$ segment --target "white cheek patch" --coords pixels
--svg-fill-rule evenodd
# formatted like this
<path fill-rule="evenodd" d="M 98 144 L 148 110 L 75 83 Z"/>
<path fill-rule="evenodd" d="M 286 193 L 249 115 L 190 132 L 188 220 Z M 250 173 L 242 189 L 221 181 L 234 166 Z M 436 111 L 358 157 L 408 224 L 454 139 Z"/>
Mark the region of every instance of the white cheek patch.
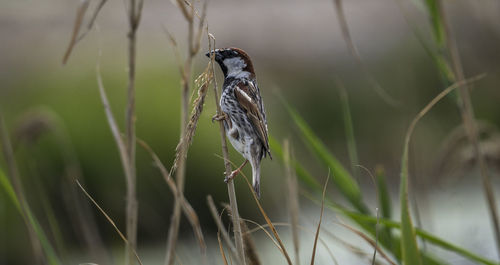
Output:
<path fill-rule="evenodd" d="M 229 72 L 236 71 L 240 71 L 246 67 L 246 64 L 241 58 L 237 57 L 232 57 L 234 58 L 229 58 L 224 60 L 223 62 Z"/>

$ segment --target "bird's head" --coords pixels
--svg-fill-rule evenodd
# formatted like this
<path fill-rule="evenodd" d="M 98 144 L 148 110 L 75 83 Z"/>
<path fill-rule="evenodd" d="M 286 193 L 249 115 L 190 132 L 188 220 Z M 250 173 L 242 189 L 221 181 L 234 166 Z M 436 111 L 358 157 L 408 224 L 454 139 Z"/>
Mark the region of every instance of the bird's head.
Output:
<path fill-rule="evenodd" d="M 206 54 L 207 57 L 211 57 L 211 55 L 214 55 L 216 61 L 220 66 L 224 74 L 224 78 L 231 77 L 252 77 L 255 75 L 252 63 L 247 53 L 242 50 L 238 48 L 226 48 L 222 49 L 216 49 Z"/>

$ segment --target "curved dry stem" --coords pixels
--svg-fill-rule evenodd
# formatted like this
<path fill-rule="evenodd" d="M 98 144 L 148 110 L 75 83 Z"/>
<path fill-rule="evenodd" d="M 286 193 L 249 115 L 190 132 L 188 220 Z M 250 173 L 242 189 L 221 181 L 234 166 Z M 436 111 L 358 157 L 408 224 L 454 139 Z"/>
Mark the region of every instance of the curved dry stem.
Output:
<path fill-rule="evenodd" d="M 343 38 L 347 45 L 352 55 L 360 67 L 363 73 L 368 79 L 371 84 L 374 91 L 388 104 L 394 107 L 399 107 L 403 104 L 401 102 L 395 99 L 389 94 L 385 91 L 369 71 L 362 59 L 351 37 L 344 11 L 342 7 L 342 0 L 333 0 L 335 8 L 341 29 Z"/>
<path fill-rule="evenodd" d="M 323 240 L 321 236 L 318 237 L 319 242 L 323 245 L 329 254 L 334 264 L 338 265 L 339 264 L 335 257 L 334 257 L 333 253 L 326 242 Z M 255 228 L 250 230 L 246 233 L 253 233 L 259 230 L 264 229 L 270 225 L 266 224 L 260 225 L 260 224 Z M 297 228 L 305 232 L 307 232 L 311 234 L 311 235 L 315 235 L 315 232 L 303 226 L 297 224 Z M 293 224 L 280 222 L 274 222 L 273 225 L 276 226 L 280 226 L 293 227 Z"/>
<path fill-rule="evenodd" d="M 282 253 L 286 260 L 289 265 L 293 265 L 287 251 L 286 250 L 284 245 L 279 236 L 276 229 L 268 216 L 261 205 L 253 188 L 251 184 L 246 176 L 243 172 L 239 172 L 244 178 L 247 183 L 249 188 L 252 193 L 254 199 L 262 215 L 265 219 L 272 231 L 274 236 L 279 244 Z"/>
<path fill-rule="evenodd" d="M 229 248 L 231 255 L 237 259 L 239 258 L 237 252 L 236 248 L 223 224 L 220 216 L 211 195 L 207 195 L 207 201 L 209 208 L 209 209 L 216 224 L 220 233 L 222 233 L 222 237 Z"/>
<path fill-rule="evenodd" d="M 396 265 L 396 263 L 390 259 L 386 253 L 378 246 L 377 242 L 373 240 L 366 235 L 360 231 L 352 227 L 342 223 L 339 223 L 339 225 L 340 225 L 355 233 L 355 234 L 359 236 L 367 242 L 378 251 L 383 258 L 389 263 L 392 265 Z M 375 263 L 375 257 L 373 257 L 372 264 Z"/>
<path fill-rule="evenodd" d="M 372 265 L 375 265 L 376 256 L 378 247 L 379 229 L 379 210 L 377 206 L 376 210 L 376 214 L 377 222 L 375 226 L 375 244 L 374 251 L 372 259 Z M 379 191 L 376 184 L 375 178 L 371 171 L 362 165 L 357 165 L 357 167 L 359 167 L 366 171 L 369 175 L 371 179 L 375 189 L 377 200 L 378 201 L 380 201 L 380 196 Z"/>
<path fill-rule="evenodd" d="M 217 234 L 217 236 L 220 252 L 223 259 L 225 265 L 229 265 L 228 264 L 225 254 L 222 243 L 220 235 L 220 229 Z"/>
<path fill-rule="evenodd" d="M 199 218 L 195 211 L 187 200 L 184 196 L 181 190 L 178 190 L 175 182 L 173 178 L 172 179 L 167 170 L 159 158 L 149 145 L 141 139 L 137 139 L 137 141 L 141 147 L 142 147 L 149 153 L 153 160 L 156 166 L 160 171 L 164 179 L 171 190 L 175 198 L 179 197 L 181 207 L 185 216 L 188 220 L 193 229 L 195 235 L 198 241 L 202 255 L 206 255 L 206 245 L 200 223 Z"/>
<path fill-rule="evenodd" d="M 142 265 L 142 263 L 135 249 L 130 244 L 130 243 L 120 230 L 118 228 L 115 223 L 99 205 L 93 198 L 81 185 L 78 180 L 75 180 L 77 184 L 84 193 L 98 209 L 104 216 L 107 220 L 113 227 L 118 234 L 125 243 L 130 248 L 139 264 Z"/>
<path fill-rule="evenodd" d="M 321 206 L 320 219 L 318 224 L 317 229 L 315 236 L 312 254 L 311 261 L 310 265 L 314 265 L 317 243 L 321 226 L 322 219 L 324 210 L 324 203 L 327 185 L 328 183 L 328 179 L 330 178 L 329 173 L 328 175 L 325 182 L 322 195 L 322 201 Z"/>

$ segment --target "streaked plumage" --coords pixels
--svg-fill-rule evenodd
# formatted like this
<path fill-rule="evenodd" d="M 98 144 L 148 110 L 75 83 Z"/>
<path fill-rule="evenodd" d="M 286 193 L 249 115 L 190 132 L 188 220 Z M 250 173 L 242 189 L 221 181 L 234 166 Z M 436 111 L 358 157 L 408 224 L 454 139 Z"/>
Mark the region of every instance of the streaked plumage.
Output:
<path fill-rule="evenodd" d="M 224 120 L 224 124 L 228 138 L 233 146 L 245 159 L 249 161 L 252 167 L 253 188 L 260 198 L 260 165 L 261 161 L 268 153 L 271 158 L 268 140 L 268 133 L 266 116 L 263 103 L 257 83 L 252 63 L 249 57 L 243 50 L 236 48 L 214 49 L 215 59 L 220 66 L 224 74 L 224 83 L 220 103 L 222 110 L 226 116 Z M 239 171 L 237 170 L 233 172 L 232 177 Z M 209 52 L 206 56 L 210 56 Z"/>

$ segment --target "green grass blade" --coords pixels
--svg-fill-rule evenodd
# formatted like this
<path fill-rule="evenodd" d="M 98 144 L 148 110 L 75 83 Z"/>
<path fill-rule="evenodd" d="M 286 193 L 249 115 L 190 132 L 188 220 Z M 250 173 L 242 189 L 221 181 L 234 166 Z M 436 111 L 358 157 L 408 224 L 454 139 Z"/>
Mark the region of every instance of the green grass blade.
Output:
<path fill-rule="evenodd" d="M 498 265 L 498 263 L 475 254 L 463 248 L 453 244 L 430 233 L 424 230 L 416 228 L 414 233 L 419 237 L 434 245 L 446 250 L 453 252 L 466 258 L 472 261 L 487 265 Z M 352 219 L 361 222 L 372 224 L 376 224 L 378 218 L 371 216 L 362 214 L 350 211 L 342 207 L 331 202 L 325 202 L 327 207 L 336 212 L 342 213 Z M 391 220 L 383 218 L 379 218 L 379 223 L 389 227 L 397 229 L 401 229 L 401 223 Z M 423 264 L 428 264 L 427 262 Z"/>
<path fill-rule="evenodd" d="M 17 196 L 12 185 L 9 180 L 0 168 L 0 186 L 2 186 L 7 195 L 11 200 L 13 204 L 23 216 L 23 210 L 29 222 L 36 234 L 40 242 L 45 255 L 46 255 L 48 263 L 51 265 L 60 265 L 61 263 L 58 258 L 52 246 L 36 218 L 33 214 L 28 204 L 24 202 L 22 206 Z"/>
<path fill-rule="evenodd" d="M 379 205 L 381 209 L 382 217 L 386 219 L 391 219 L 392 215 L 392 211 L 390 194 L 388 190 L 388 185 L 386 180 L 386 176 L 384 168 L 381 166 L 377 166 L 376 170 L 375 170 L 377 189 L 379 193 Z"/>
<path fill-rule="evenodd" d="M 425 0 L 425 5 L 427 9 L 431 21 L 432 31 L 437 44 L 438 44 L 440 48 L 445 47 L 445 43 L 444 26 L 440 17 L 439 6 L 440 4 L 438 0 Z"/>
<path fill-rule="evenodd" d="M 376 217 L 356 212 L 349 210 L 344 207 L 329 200 L 326 200 L 325 203 L 328 208 L 347 217 L 356 223 L 375 238 L 375 226 L 377 222 L 377 218 Z M 391 242 L 383 241 L 381 236 L 379 240 L 380 244 L 386 249 L 390 251 L 398 260 L 401 260 L 400 243 L 400 236 L 394 235 Z M 443 265 L 448 264 L 443 261 L 439 260 L 428 253 L 421 253 L 425 265 Z M 387 219 L 379 218 L 379 224 L 385 225 L 392 228 L 400 229 L 401 227 L 400 223 Z M 481 260 L 481 258 L 477 259 L 478 256 L 471 253 L 466 250 L 464 253 L 456 253 L 475 261 Z M 315 203 L 320 204 L 320 201 L 307 194 L 304 194 Z M 447 249 L 444 245 L 440 247 Z M 390 247 L 390 246 L 394 246 L 394 250 Z M 483 263 L 489 265 L 491 263 Z M 426 238 L 423 235 L 422 238 Z M 437 246 L 440 246 L 438 242 Z"/>
<path fill-rule="evenodd" d="M 294 109 L 285 102 L 285 105 L 290 115 L 299 129 L 302 137 L 305 143 L 311 150 L 332 172 L 332 180 L 338 189 L 353 206 L 360 212 L 365 213 L 369 213 L 369 211 L 365 204 L 363 203 L 361 191 L 358 185 L 351 175 L 344 167 L 325 146 L 303 119 L 299 115 Z"/>
<path fill-rule="evenodd" d="M 352 174 L 356 177 L 359 177 L 359 167 L 356 165 L 359 165 L 359 160 L 357 152 L 357 147 L 355 138 L 354 133 L 354 129 L 350 107 L 348 94 L 344 86 L 339 81 L 338 84 L 341 104 L 344 124 L 344 127 L 347 143 L 348 154 L 350 159 L 351 169 Z"/>
<path fill-rule="evenodd" d="M 378 202 L 380 209 L 381 217 L 387 219 L 391 219 L 392 215 L 391 199 L 385 175 L 385 169 L 381 166 L 377 166 L 375 172 L 376 182 L 376 186 L 378 193 Z M 389 247 L 391 249 L 395 252 L 398 251 L 399 253 L 399 249 L 392 245 L 393 240 L 392 237 L 392 233 L 391 228 L 382 224 L 381 232 L 381 237 L 385 237 L 387 242 L 391 244 Z"/>
<path fill-rule="evenodd" d="M 400 190 L 401 224 L 401 242 L 402 256 L 403 264 L 408 265 L 422 265 L 422 263 L 416 239 L 415 231 L 412 222 L 409 210 L 408 193 L 408 145 L 405 145 L 402 162 L 401 179 Z"/>

